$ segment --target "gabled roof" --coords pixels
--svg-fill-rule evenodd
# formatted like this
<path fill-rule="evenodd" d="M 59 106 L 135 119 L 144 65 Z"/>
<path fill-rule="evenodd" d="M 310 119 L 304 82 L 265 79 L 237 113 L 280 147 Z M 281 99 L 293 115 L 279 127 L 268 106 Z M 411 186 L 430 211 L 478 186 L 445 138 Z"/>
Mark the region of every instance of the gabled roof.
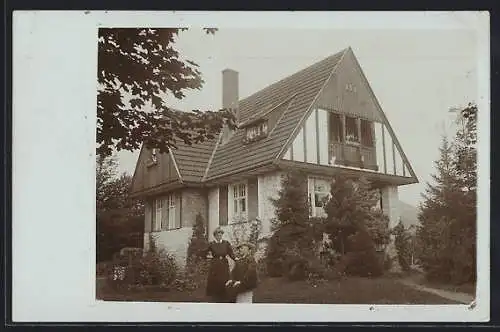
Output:
<path fill-rule="evenodd" d="M 201 182 L 204 175 L 205 175 L 208 164 L 217 142 L 217 138 L 200 143 L 194 144 L 190 146 L 181 141 L 181 142 L 176 143 L 178 149 L 172 149 L 171 151 L 174 156 L 181 178 L 181 182 Z"/>
<path fill-rule="evenodd" d="M 239 102 L 239 112 L 240 122 L 247 122 L 253 120 L 255 113 L 264 113 L 277 106 L 285 108 L 283 115 L 277 122 L 274 128 L 269 128 L 270 134 L 264 139 L 245 145 L 243 139 L 245 132 L 244 128 L 237 130 L 227 143 L 217 147 L 205 179 L 206 181 L 233 174 L 271 163 L 278 154 L 313 103 L 328 80 L 347 49 L 312 65 L 255 93 Z"/>

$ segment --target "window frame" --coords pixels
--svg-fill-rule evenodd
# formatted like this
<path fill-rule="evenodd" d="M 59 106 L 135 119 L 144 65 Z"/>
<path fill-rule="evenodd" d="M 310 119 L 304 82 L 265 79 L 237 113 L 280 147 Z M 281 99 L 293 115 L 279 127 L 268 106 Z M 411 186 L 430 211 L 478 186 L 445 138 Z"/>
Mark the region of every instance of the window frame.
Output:
<path fill-rule="evenodd" d="M 345 142 L 349 144 L 355 144 L 359 145 L 361 140 L 360 134 L 357 122 L 358 120 L 359 122 L 360 118 L 346 115 L 345 118 Z M 349 129 L 352 129 L 350 125 L 347 121 L 351 119 L 352 119 L 354 124 L 354 134 L 355 132 L 354 138 L 356 138 L 356 140 L 351 140 L 353 139 L 348 138 L 350 134 Z"/>
<path fill-rule="evenodd" d="M 374 122 L 364 119 L 360 118 L 360 134 L 359 132 L 360 138 L 360 142 L 362 146 L 369 147 L 375 147 L 375 139 L 373 131 Z M 367 133 L 370 140 L 370 142 L 365 141 L 364 138 L 364 132 L 366 132 Z"/>
<path fill-rule="evenodd" d="M 317 177 L 308 177 L 308 194 L 310 206 L 310 217 L 322 217 L 326 216 L 326 211 L 324 210 L 324 206 L 316 206 L 316 198 L 317 194 L 322 195 L 327 198 L 330 194 L 330 189 L 331 184 L 330 184 L 328 179 Z M 316 181 L 321 182 L 320 184 L 327 186 L 324 191 L 316 191 L 317 186 Z M 322 209 L 323 213 L 318 213 L 318 209 Z"/>
<path fill-rule="evenodd" d="M 249 143 L 252 142 L 259 140 L 267 136 L 269 128 L 267 119 L 263 121 L 260 121 L 247 127 L 245 130 L 245 142 Z"/>
<path fill-rule="evenodd" d="M 163 209 L 164 199 L 162 198 L 155 198 L 152 203 L 152 212 L 151 214 L 152 218 L 151 222 L 152 226 L 152 232 L 158 232 L 162 231 L 162 225 Z"/>
<path fill-rule="evenodd" d="M 228 224 L 233 224 L 240 223 L 235 221 L 236 218 L 241 218 L 246 221 L 248 218 L 248 181 L 242 181 L 233 183 L 228 186 Z M 244 211 L 236 211 L 238 206 L 241 210 L 240 202 L 244 199 Z M 242 187 L 244 190 L 244 195 L 241 195 L 241 191 Z M 236 205 L 236 200 L 238 202 Z"/>
<path fill-rule="evenodd" d="M 177 206 L 176 201 L 176 194 L 171 194 L 163 196 L 156 198 L 154 198 L 151 203 L 151 232 L 157 232 L 168 231 L 177 229 L 181 228 L 176 225 L 176 217 L 177 219 L 176 210 Z M 165 211 L 166 215 L 163 215 Z"/>

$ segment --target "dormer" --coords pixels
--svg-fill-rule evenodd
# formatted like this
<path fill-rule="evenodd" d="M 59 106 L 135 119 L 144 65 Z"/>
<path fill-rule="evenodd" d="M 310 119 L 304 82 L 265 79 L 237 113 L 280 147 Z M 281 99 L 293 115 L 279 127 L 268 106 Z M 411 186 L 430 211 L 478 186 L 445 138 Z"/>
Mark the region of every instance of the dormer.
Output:
<path fill-rule="evenodd" d="M 239 125 L 239 129 L 245 130 L 245 134 L 243 139 L 245 144 L 251 143 L 262 139 L 267 137 L 271 133 L 273 129 L 288 107 L 290 103 L 293 99 L 295 95 L 285 100 L 258 113 L 253 117 Z"/>
<path fill-rule="evenodd" d="M 267 119 L 260 119 L 257 121 L 253 122 L 245 127 L 245 133 L 244 142 L 246 143 L 250 143 L 264 138 L 267 137 L 269 128 Z"/>

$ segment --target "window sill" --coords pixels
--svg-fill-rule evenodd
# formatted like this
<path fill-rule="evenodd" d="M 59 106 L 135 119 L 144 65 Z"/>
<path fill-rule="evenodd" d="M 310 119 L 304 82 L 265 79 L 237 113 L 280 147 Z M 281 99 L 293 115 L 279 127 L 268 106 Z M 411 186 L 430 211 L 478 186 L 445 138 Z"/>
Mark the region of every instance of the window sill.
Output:
<path fill-rule="evenodd" d="M 267 133 L 265 134 L 263 134 L 250 139 L 248 138 L 244 138 L 243 141 L 244 144 L 249 144 L 254 142 L 259 141 L 267 137 Z"/>
<path fill-rule="evenodd" d="M 157 233 L 171 231 L 182 229 L 184 227 L 178 227 L 174 228 L 164 229 L 158 230 L 154 230 L 149 233 Z"/>

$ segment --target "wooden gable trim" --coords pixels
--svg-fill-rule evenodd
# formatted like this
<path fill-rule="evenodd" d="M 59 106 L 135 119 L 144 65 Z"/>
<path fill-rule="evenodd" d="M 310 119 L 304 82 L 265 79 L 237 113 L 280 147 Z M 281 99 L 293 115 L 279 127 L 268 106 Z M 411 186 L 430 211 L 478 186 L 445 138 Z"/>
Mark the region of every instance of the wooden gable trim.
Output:
<path fill-rule="evenodd" d="M 172 153 L 172 149 L 170 149 L 169 152 L 169 154 L 171 158 L 173 164 L 175 168 L 180 182 L 182 183 L 183 181 L 182 176 L 181 174 L 177 163 L 173 151 Z"/>
<path fill-rule="evenodd" d="M 354 60 L 356 66 L 355 70 L 356 69 L 363 79 L 366 86 L 370 94 L 374 101 L 376 106 L 380 113 L 385 125 L 387 126 L 387 129 L 391 135 L 394 143 L 398 149 L 404 162 L 408 167 L 411 176 L 416 180 L 415 184 L 419 182 L 418 178 L 415 173 L 409 160 L 404 152 L 400 143 L 382 108 L 361 67 L 350 46 L 348 49 L 352 56 Z"/>
<path fill-rule="evenodd" d="M 339 65 L 343 60 L 349 48 L 344 50 L 340 59 L 335 65 L 331 71 L 328 77 L 325 81 L 322 86 L 317 93 L 312 102 L 308 107 L 306 111 L 301 118 L 297 124 L 294 128 L 291 134 L 287 140 L 274 159 L 277 160 L 281 159 L 295 139 L 299 132 L 302 127 L 314 108 L 311 106 L 315 105 L 319 97 L 329 82 L 336 71 Z"/>
<path fill-rule="evenodd" d="M 219 134 L 219 135 L 215 144 L 213 150 L 209 159 L 207 165 L 205 169 L 204 176 L 203 176 L 201 181 L 203 182 L 206 181 L 210 167 L 212 163 L 216 152 L 219 146 L 222 139 L 223 132 L 224 128 L 223 128 Z"/>
<path fill-rule="evenodd" d="M 133 193 L 133 189 L 136 181 L 137 173 L 141 155 L 142 155 L 144 147 L 144 144 L 141 144 L 141 147 L 139 151 L 139 155 L 138 155 L 134 171 L 131 183 L 129 187 L 128 193 L 131 194 Z"/>

